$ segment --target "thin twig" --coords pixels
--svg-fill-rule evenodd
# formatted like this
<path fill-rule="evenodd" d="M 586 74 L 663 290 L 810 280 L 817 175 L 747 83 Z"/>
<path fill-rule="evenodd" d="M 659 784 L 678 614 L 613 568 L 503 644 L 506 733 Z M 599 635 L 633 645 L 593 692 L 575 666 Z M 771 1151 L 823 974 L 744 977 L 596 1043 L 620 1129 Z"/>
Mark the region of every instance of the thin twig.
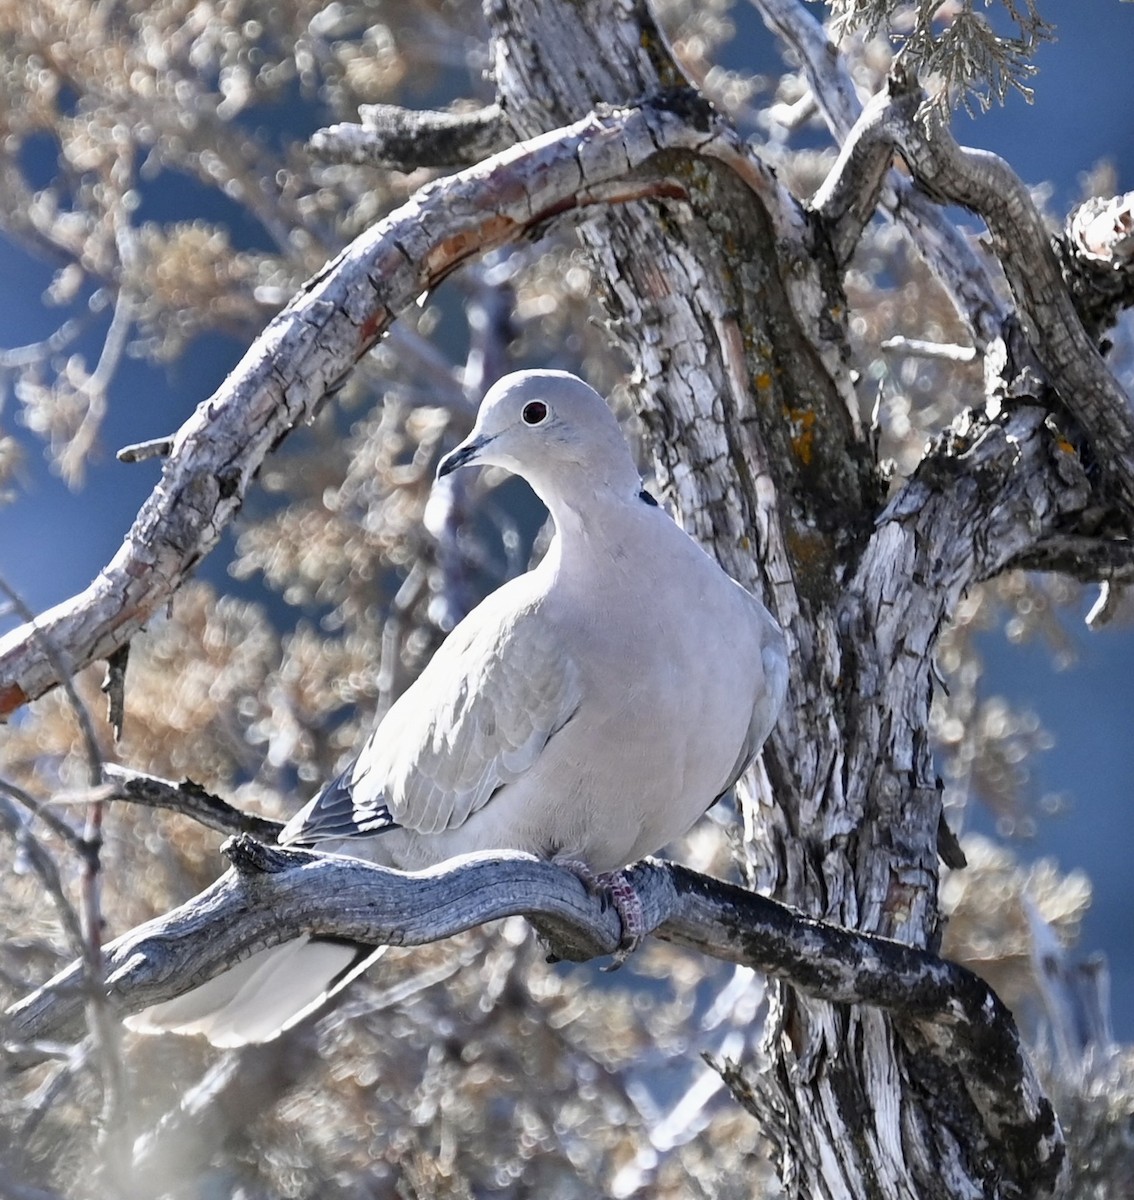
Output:
<path fill-rule="evenodd" d="M 39 801 L 29 793 L 10 781 L 0 778 L 0 790 L 32 813 L 47 826 L 50 831 L 58 837 L 82 860 L 88 850 L 81 834 L 68 823 L 51 811 L 48 805 Z"/>
<path fill-rule="evenodd" d="M 960 363 L 970 363 L 976 361 L 978 354 L 974 347 L 947 343 L 940 343 L 898 335 L 880 341 L 880 349 L 887 351 L 894 351 L 917 357 Z"/>
<path fill-rule="evenodd" d="M 100 881 L 104 802 L 97 798 L 89 803 L 80 848 L 80 931 L 88 1014 L 103 1090 L 104 1135 L 113 1140 L 120 1139 L 126 1124 L 124 1108 L 125 1082 L 118 1025 L 111 1019 L 103 988 L 102 927 Z M 102 783 L 103 758 L 89 710 L 80 698 L 63 653 L 50 636 L 36 626 L 36 617 L 11 586 L 0 576 L 0 588 L 33 629 L 57 673 L 80 730 L 86 754 L 88 778 L 93 789 Z M 70 929 L 75 914 L 65 896 L 57 868 L 47 853 L 29 842 L 28 849 L 38 863 L 37 872 L 54 899 L 66 926 Z M 32 837 L 25 828 L 21 834 L 26 840 Z"/>
<path fill-rule="evenodd" d="M 229 835 L 247 833 L 266 841 L 275 841 L 284 823 L 239 810 L 192 780 L 176 782 L 114 764 L 104 766 L 104 777 L 114 790 L 106 799 L 125 801 L 180 813 L 215 831 Z"/>
<path fill-rule="evenodd" d="M 63 929 L 71 946 L 71 952 L 83 961 L 87 960 L 86 938 L 79 914 L 67 896 L 58 867 L 53 857 L 31 831 L 10 801 L 0 796 L 0 826 L 12 839 L 40 881 L 57 909 Z"/>
<path fill-rule="evenodd" d="M 127 445 L 119 449 L 116 453 L 116 460 L 125 463 L 137 463 L 155 457 L 167 457 L 171 451 L 174 440 L 172 436 L 165 436 Z"/>
<path fill-rule="evenodd" d="M 471 166 L 513 144 L 515 134 L 502 109 L 495 104 L 464 113 L 413 110 L 394 105 L 374 104 L 359 107 L 362 124 L 339 124 L 317 131 L 308 142 L 309 149 L 318 157 L 329 161 L 386 167 L 408 172 L 424 167 L 449 168 Z"/>

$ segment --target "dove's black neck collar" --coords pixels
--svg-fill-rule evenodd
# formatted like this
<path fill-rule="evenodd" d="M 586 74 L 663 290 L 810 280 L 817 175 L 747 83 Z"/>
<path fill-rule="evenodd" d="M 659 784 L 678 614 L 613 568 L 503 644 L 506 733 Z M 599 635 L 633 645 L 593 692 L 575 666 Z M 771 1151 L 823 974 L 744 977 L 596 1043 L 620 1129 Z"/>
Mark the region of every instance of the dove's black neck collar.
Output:
<path fill-rule="evenodd" d="M 644 488 L 638 492 L 638 499 L 649 506 L 654 507 L 659 507 L 659 503 L 657 499 Z"/>

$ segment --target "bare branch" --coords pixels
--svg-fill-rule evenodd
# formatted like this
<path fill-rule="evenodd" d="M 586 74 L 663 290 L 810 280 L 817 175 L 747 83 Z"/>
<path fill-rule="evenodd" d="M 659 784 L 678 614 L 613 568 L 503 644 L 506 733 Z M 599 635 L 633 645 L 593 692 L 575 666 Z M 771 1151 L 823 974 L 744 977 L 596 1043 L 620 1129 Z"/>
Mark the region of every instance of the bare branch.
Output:
<path fill-rule="evenodd" d="M 115 744 L 121 740 L 125 716 L 125 685 L 129 656 L 129 642 L 108 657 L 106 664 L 106 672 L 99 689 L 107 698 L 107 721 L 113 732 Z"/>
<path fill-rule="evenodd" d="M 57 909 L 62 927 L 73 953 L 85 960 L 85 939 L 81 920 L 67 895 L 55 859 L 27 827 L 17 811 L 7 799 L 0 797 L 0 827 L 12 840 L 38 878 Z"/>
<path fill-rule="evenodd" d="M 501 108 L 494 104 L 470 112 L 416 111 L 394 105 L 374 104 L 359 107 L 362 124 L 337 124 L 316 132 L 309 141 L 309 149 L 317 156 L 325 160 L 391 168 L 407 172 L 426 167 L 452 168 L 472 166 L 514 144 L 516 136 Z"/>
<path fill-rule="evenodd" d="M 116 453 L 117 460 L 124 463 L 135 463 L 155 457 L 167 457 L 172 449 L 174 439 L 170 437 L 161 437 L 137 443 L 130 444 L 119 449 Z"/>
<path fill-rule="evenodd" d="M 891 126 L 900 149 L 917 180 L 943 202 L 962 204 L 985 221 L 1013 294 L 1033 332 L 1029 342 L 1065 406 L 1079 422 L 1095 450 L 1099 464 L 1121 502 L 1128 522 L 1134 520 L 1134 421 L 1129 402 L 1083 326 L 1064 280 L 1049 236 L 1024 184 L 1004 161 L 990 152 L 962 148 L 943 125 L 929 133 L 895 109 Z M 918 85 L 898 75 L 891 78 L 890 91 L 895 96 Z"/>
<path fill-rule="evenodd" d="M 862 103 L 847 66 L 820 21 L 797 0 L 751 0 L 768 29 L 797 53 L 812 94 L 832 134 L 840 145 L 848 138 L 862 111 Z"/>
<path fill-rule="evenodd" d="M 59 459 L 60 470 L 66 480 L 74 484 L 81 476 L 85 461 L 92 449 L 106 414 L 107 404 L 107 391 L 126 350 L 134 319 L 135 306 L 129 294 L 120 288 L 116 295 L 113 315 L 95 370 L 79 384 L 77 390 L 85 402 L 85 411 L 81 421 L 71 436 Z"/>
<path fill-rule="evenodd" d="M 81 834 L 76 831 L 71 825 L 51 811 L 49 806 L 36 800 L 31 794 L 7 780 L 0 778 L 0 792 L 4 793 L 31 812 L 76 855 L 81 858 L 86 852 L 86 845 Z"/>
<path fill-rule="evenodd" d="M 1051 534 L 1006 564 L 1010 568 L 1063 573 L 1084 582 L 1134 583 L 1134 542 L 1068 534 Z"/>
<path fill-rule="evenodd" d="M 966 236 L 925 196 L 894 171 L 889 172 L 881 199 L 882 208 L 898 222 L 949 296 L 971 332 L 977 349 L 982 352 L 1000 338 L 1007 312 L 992 277 Z M 768 28 L 796 51 L 820 109 L 837 143 L 842 145 L 850 136 L 863 108 L 845 63 L 818 20 L 797 0 L 753 0 Z"/>
<path fill-rule="evenodd" d="M 100 887 L 103 800 L 95 798 L 87 805 L 85 825 L 81 841 L 80 907 L 77 915 L 65 893 L 56 863 L 26 828 L 13 820 L 12 814 L 0 812 L 0 818 L 26 854 L 59 911 L 64 926 L 73 938 L 78 921 L 88 1015 L 99 1064 L 104 1104 L 104 1132 L 109 1142 L 119 1138 L 124 1130 L 123 1079 L 118 1030 L 109 1019 L 102 988 L 103 972 L 101 949 L 102 923 Z M 72 680 L 68 653 L 57 645 L 53 634 L 42 630 L 20 596 L 1 578 L 0 589 L 26 621 L 32 641 L 59 675 L 82 736 L 87 759 L 88 776 L 93 787 L 101 782 L 103 759 L 92 719 Z"/>
<path fill-rule="evenodd" d="M 245 833 L 274 843 L 283 823 L 241 811 L 189 779 L 177 783 L 114 764 L 104 766 L 104 776 L 114 787 L 114 792 L 109 798 L 176 812 L 190 817 L 205 826 L 218 832 L 231 835 Z"/>
<path fill-rule="evenodd" d="M 864 229 L 875 213 L 893 156 L 892 139 L 886 129 L 893 109 L 891 99 L 883 92 L 873 97 L 846 138 L 838 159 L 812 200 L 812 205 L 829 226 L 829 237 L 838 263 L 843 268 L 850 260 Z M 905 96 L 902 100 L 910 109 L 909 115 L 912 119 L 918 103 Z"/>
<path fill-rule="evenodd" d="M 899 335 L 895 335 L 878 343 L 881 350 L 894 351 L 913 356 L 962 363 L 973 362 L 977 356 L 976 350 L 970 346 L 933 342 Z"/>
<path fill-rule="evenodd" d="M 108 1005 L 119 1014 L 136 1011 L 205 981 L 245 954 L 305 933 L 347 938 L 369 944 L 421 945 L 509 915 L 525 914 L 551 938 L 557 955 L 579 959 L 614 951 L 621 935 L 617 914 L 564 869 L 526 855 L 471 855 L 430 871 L 405 874 L 350 859 L 261 845 L 242 835 L 225 846 L 235 867 L 191 902 L 128 933 L 106 947 Z M 1031 1070 L 1010 1015 L 986 984 L 966 970 L 913 946 L 827 924 L 768 898 L 667 863 L 649 860 L 627 870 L 642 900 L 648 926 L 658 937 L 726 961 L 744 964 L 789 982 L 804 994 L 838 1004 L 861 1004 L 884 1009 L 921 1048 L 956 1068 L 991 1135 L 1020 1153 L 1026 1142 L 1032 1184 L 1049 1190 L 1059 1171 L 1063 1148 L 1057 1121 Z M 70 1035 L 79 1019 L 77 964 L 7 1011 L 6 1041 L 12 1042 Z"/>

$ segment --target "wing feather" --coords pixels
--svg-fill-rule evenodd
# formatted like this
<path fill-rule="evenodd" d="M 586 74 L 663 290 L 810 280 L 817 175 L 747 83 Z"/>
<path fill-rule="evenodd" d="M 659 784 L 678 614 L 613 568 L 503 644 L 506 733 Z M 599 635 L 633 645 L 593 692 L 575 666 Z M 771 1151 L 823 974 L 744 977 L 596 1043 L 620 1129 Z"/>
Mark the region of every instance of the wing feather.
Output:
<path fill-rule="evenodd" d="M 298 842 L 374 834 L 399 826 L 425 834 L 456 828 L 485 805 L 497 791 L 532 768 L 549 739 L 572 718 L 581 700 L 579 673 L 550 622 L 531 604 L 500 612 L 506 586 L 453 632 L 415 683 L 402 696 L 371 735 L 355 762 L 287 825 L 283 838 Z"/>

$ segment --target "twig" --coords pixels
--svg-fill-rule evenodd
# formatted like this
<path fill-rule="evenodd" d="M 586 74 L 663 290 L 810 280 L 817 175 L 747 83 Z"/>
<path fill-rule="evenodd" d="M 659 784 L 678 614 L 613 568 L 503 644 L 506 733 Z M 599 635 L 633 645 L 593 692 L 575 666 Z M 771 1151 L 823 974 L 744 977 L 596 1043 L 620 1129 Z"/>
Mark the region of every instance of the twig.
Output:
<path fill-rule="evenodd" d="M 68 823 L 51 811 L 47 804 L 42 803 L 19 786 L 5 779 L 0 779 L 0 792 L 4 793 L 31 812 L 46 825 L 49 830 L 58 837 L 81 859 L 86 853 L 86 844 L 82 836 Z"/>
<path fill-rule="evenodd" d="M 177 783 L 115 764 L 105 764 L 104 777 L 115 789 L 109 798 L 176 812 L 190 817 L 208 828 L 229 835 L 247 833 L 264 840 L 275 841 L 284 823 L 239 810 L 192 780 L 187 779 Z"/>
<path fill-rule="evenodd" d="M 121 448 L 116 452 L 116 460 L 125 463 L 135 463 L 155 457 L 167 457 L 171 451 L 174 440 L 172 436 L 166 436 L 128 445 Z"/>
<path fill-rule="evenodd" d="M 60 468 L 65 478 L 73 480 L 79 476 L 84 462 L 94 443 L 106 412 L 107 389 L 126 349 L 135 311 L 132 299 L 125 289 L 119 288 L 111 322 L 95 369 L 81 384 L 77 390 L 86 400 L 86 410 L 60 458 Z"/>
<path fill-rule="evenodd" d="M 829 227 L 829 236 L 837 263 L 843 268 L 849 262 L 866 226 L 874 216 L 893 157 L 892 141 L 886 129 L 893 110 L 890 98 L 883 92 L 873 97 L 846 138 L 837 161 L 812 199 L 812 206 Z M 914 100 L 912 106 L 915 111 L 918 104 Z"/>
<path fill-rule="evenodd" d="M 89 323 L 89 318 L 70 318 L 65 321 L 45 339 L 18 347 L 0 348 L 0 372 L 15 372 L 48 360 L 60 352 L 81 335 Z"/>
<path fill-rule="evenodd" d="M 959 363 L 967 363 L 974 362 L 978 356 L 976 349 L 970 346 L 965 346 L 948 343 L 940 343 L 897 335 L 881 341 L 880 346 L 882 350 L 899 352 L 913 356 Z"/>
<path fill-rule="evenodd" d="M 325 160 L 391 168 L 407 172 L 426 167 L 449 168 L 471 166 L 515 143 L 515 134 L 501 108 L 495 104 L 468 112 L 416 111 L 393 105 L 374 104 L 359 107 L 362 124 L 337 124 L 316 132 L 307 144 L 314 155 Z"/>
<path fill-rule="evenodd" d="M 42 1121 L 69 1087 L 73 1085 L 80 1071 L 86 1066 L 91 1046 L 90 1038 L 75 1046 L 69 1047 L 63 1061 L 59 1063 L 55 1070 L 26 1102 L 22 1111 L 23 1119 L 19 1128 L 19 1136 L 22 1142 L 28 1142 Z"/>
<path fill-rule="evenodd" d="M 1093 630 L 1101 628 L 1110 623 L 1119 613 L 1124 590 L 1109 580 L 1104 580 L 1099 586 L 1098 596 L 1085 617 L 1085 624 Z"/>
<path fill-rule="evenodd" d="M 1026 552 L 1011 560 L 1008 568 L 1062 573 L 1084 582 L 1134 583 L 1134 542 L 1082 535 L 1052 534 L 1038 542 Z"/>
<path fill-rule="evenodd" d="M 78 913 L 67 896 L 55 859 L 35 836 L 10 802 L 0 796 L 0 826 L 13 840 L 44 887 L 56 908 L 65 934 L 71 947 L 71 952 L 85 962 L 87 958 L 86 943 L 82 922 Z"/>
<path fill-rule="evenodd" d="M 130 645 L 127 643 L 111 654 L 106 663 L 106 673 L 99 688 L 107 698 L 107 721 L 111 726 L 116 744 L 121 740 L 125 714 L 125 682 L 129 656 Z"/>
<path fill-rule="evenodd" d="M 94 1043 L 103 1091 L 103 1135 L 112 1141 L 120 1141 L 126 1126 L 124 1076 L 118 1027 L 110 1018 L 103 990 L 102 927 L 100 880 L 104 801 L 94 798 L 88 805 L 80 849 L 80 927 L 88 1019 Z M 79 696 L 63 651 L 56 645 L 54 637 L 37 626 L 35 616 L 8 583 L 0 577 L 0 587 L 29 625 L 59 677 L 83 738 L 90 786 L 96 789 L 102 782 L 103 758 L 89 711 Z M 55 863 L 24 829 L 22 833 L 41 879 L 53 896 L 65 925 L 70 928 L 75 914 L 65 896 Z M 122 1158 L 111 1150 L 112 1161 Z"/>

